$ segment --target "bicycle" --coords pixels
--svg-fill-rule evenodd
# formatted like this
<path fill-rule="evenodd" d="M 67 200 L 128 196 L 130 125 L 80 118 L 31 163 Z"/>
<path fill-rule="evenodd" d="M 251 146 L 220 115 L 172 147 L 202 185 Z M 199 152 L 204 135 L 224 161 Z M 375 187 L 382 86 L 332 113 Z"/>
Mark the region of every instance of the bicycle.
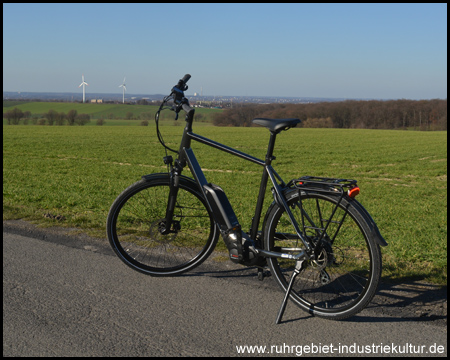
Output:
<path fill-rule="evenodd" d="M 110 244 L 119 258 L 134 270 L 153 276 L 175 276 L 195 268 L 208 258 L 214 249 L 220 234 L 226 244 L 231 262 L 257 267 L 260 281 L 264 278 L 263 268 L 267 266 L 285 295 L 275 323 L 280 323 L 289 298 L 302 309 L 315 316 L 337 320 L 353 316 L 367 306 L 376 292 L 381 274 L 382 261 L 380 247 L 387 245 L 376 224 L 365 208 L 355 198 L 360 191 L 356 180 L 305 176 L 285 182 L 271 166 L 276 136 L 300 123 L 300 119 L 277 119 L 255 118 L 252 123 L 268 128 L 270 135 L 266 158 L 262 160 L 192 132 L 195 110 L 184 95 L 190 75 L 186 74 L 172 89 L 171 94 L 165 97 L 155 117 L 157 136 L 167 155 L 163 159 L 169 172 L 146 175 L 123 191 L 112 204 L 107 220 L 107 233 Z M 244 232 L 224 191 L 219 185 L 208 183 L 191 147 L 191 141 L 196 141 L 263 167 L 261 182 L 254 215 L 249 232 Z M 166 109 L 174 110 L 176 120 L 180 111 L 184 110 L 186 123 L 178 151 L 165 144 L 159 129 L 160 112 Z M 266 212 L 260 229 L 263 202 L 269 179 L 272 185 L 271 191 L 274 199 Z M 186 165 L 190 169 L 193 179 L 181 174 Z M 168 150 L 178 154 L 174 161 Z"/>

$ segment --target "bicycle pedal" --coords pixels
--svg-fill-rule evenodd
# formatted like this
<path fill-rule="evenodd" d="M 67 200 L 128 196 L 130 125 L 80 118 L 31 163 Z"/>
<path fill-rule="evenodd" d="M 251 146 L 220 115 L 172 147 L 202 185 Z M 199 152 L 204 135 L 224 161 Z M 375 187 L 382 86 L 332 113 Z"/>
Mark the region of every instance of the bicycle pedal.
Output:
<path fill-rule="evenodd" d="M 233 249 L 229 251 L 229 257 L 232 262 L 237 263 L 242 263 L 243 256 L 239 254 L 238 255 L 237 249 Z"/>
<path fill-rule="evenodd" d="M 264 279 L 264 273 L 263 269 L 258 268 L 258 271 L 257 276 L 259 281 L 263 281 Z"/>
<path fill-rule="evenodd" d="M 259 267 L 258 270 L 257 276 L 259 281 L 263 281 L 266 277 L 270 277 L 271 275 L 270 271 L 268 271 L 263 268 Z"/>

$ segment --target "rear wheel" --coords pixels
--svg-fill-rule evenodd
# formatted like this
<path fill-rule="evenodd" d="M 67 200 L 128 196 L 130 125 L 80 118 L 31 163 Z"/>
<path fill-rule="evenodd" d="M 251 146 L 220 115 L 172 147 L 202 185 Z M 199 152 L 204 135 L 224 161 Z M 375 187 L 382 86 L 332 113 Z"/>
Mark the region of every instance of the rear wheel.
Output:
<path fill-rule="evenodd" d="M 313 243 L 320 242 L 315 261 L 308 260 L 303 262 L 302 269 L 294 281 L 290 297 L 296 304 L 306 311 L 316 316 L 338 320 L 352 316 L 362 310 L 372 299 L 377 289 L 381 274 L 381 255 L 379 246 L 370 235 L 370 229 L 364 217 L 353 204 L 355 200 L 344 198 L 338 206 L 333 216 L 333 211 L 338 203 L 339 198 L 333 195 L 300 192 L 296 190 L 287 194 L 287 200 L 303 235 Z M 294 254 L 299 253 L 304 247 L 283 208 L 275 204 L 269 210 L 265 223 L 264 238 L 266 249 Z M 275 279 L 285 292 L 295 266 L 295 261 L 281 258 L 269 258 L 268 262 Z M 328 228 L 324 230 L 329 221 Z"/>
<path fill-rule="evenodd" d="M 165 228 L 165 216 L 169 194 L 169 176 L 165 174 L 155 174 L 132 185 L 121 193 L 112 205 L 107 218 L 107 233 L 111 246 L 120 259 L 133 269 L 153 276 L 166 276 L 177 275 L 192 269 L 200 264 L 210 255 L 214 248 L 218 237 L 216 226 L 202 195 L 193 181 L 185 177 L 180 177 L 180 184 L 170 233 L 163 235 L 161 230 Z"/>

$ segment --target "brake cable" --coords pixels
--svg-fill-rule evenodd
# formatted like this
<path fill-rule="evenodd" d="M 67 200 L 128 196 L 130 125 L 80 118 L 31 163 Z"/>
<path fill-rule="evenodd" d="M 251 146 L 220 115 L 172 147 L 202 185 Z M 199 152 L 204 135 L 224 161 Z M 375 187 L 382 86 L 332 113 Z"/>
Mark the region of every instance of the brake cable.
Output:
<path fill-rule="evenodd" d="M 157 136 L 159 141 L 163 146 L 165 149 L 166 155 L 167 157 L 167 150 L 171 151 L 177 154 L 178 154 L 178 151 L 171 148 L 166 145 L 164 141 L 161 133 L 159 129 L 159 117 L 161 110 L 169 109 L 173 110 L 173 107 L 167 106 L 165 108 L 165 105 L 172 96 L 172 94 L 170 95 L 165 97 L 160 107 L 155 115 L 156 128 L 157 132 Z"/>

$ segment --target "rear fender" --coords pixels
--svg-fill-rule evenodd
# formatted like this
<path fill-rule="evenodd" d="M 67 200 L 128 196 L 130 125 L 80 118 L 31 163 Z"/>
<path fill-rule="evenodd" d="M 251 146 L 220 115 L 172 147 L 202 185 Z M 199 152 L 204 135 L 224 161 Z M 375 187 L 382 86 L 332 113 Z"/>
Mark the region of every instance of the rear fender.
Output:
<path fill-rule="evenodd" d="M 349 201 L 353 206 L 359 210 L 361 214 L 365 217 L 366 222 L 368 223 L 370 228 L 371 234 L 375 239 L 380 246 L 387 246 L 388 244 L 383 237 L 380 232 L 375 222 L 371 216 L 368 212 L 357 200 L 352 199 Z"/>
<path fill-rule="evenodd" d="M 357 200 L 347 197 L 345 197 L 346 200 L 359 211 L 366 221 L 369 227 L 370 234 L 376 241 L 380 246 L 387 246 L 388 244 L 383 237 L 380 232 L 375 222 L 372 218 L 368 212 Z M 288 202 L 298 191 L 297 189 L 287 189 L 284 194 Z M 273 201 L 268 210 L 265 217 L 263 224 L 263 228 L 264 230 L 268 215 L 271 211 L 273 207 L 277 205 L 275 201 Z"/>

